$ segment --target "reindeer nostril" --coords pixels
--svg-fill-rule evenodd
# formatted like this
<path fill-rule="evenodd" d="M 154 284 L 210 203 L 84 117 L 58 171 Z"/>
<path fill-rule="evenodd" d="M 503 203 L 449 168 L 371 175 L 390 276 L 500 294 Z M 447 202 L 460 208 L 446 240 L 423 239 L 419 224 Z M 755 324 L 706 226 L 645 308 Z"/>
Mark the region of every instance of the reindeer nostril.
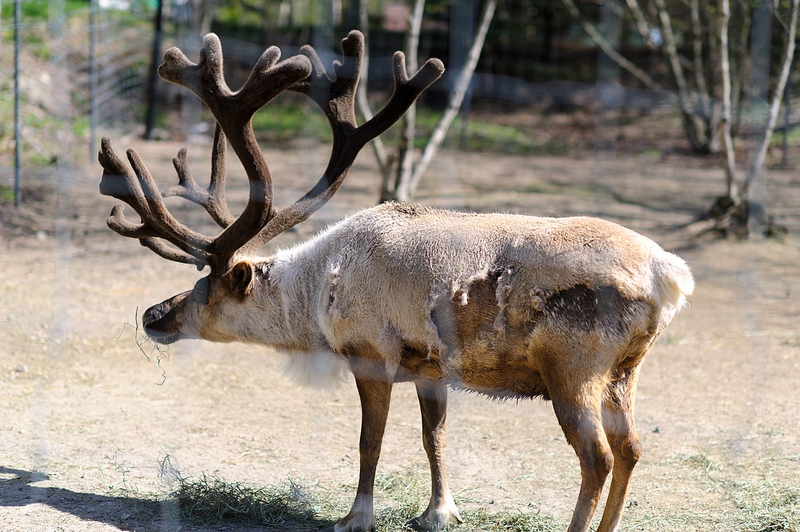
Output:
<path fill-rule="evenodd" d="M 150 338 L 161 344 L 168 344 L 177 340 L 178 338 L 171 329 L 171 321 L 169 318 L 170 306 L 163 303 L 150 308 L 142 315 L 142 321 L 145 332 Z"/>
<path fill-rule="evenodd" d="M 164 302 L 147 309 L 142 317 L 142 323 L 147 334 L 152 337 L 159 337 L 170 332 L 171 321 L 168 317 L 172 307 Z"/>
<path fill-rule="evenodd" d="M 159 304 L 148 308 L 142 316 L 142 322 L 145 328 L 148 328 L 163 317 L 165 313 L 163 304 Z"/>

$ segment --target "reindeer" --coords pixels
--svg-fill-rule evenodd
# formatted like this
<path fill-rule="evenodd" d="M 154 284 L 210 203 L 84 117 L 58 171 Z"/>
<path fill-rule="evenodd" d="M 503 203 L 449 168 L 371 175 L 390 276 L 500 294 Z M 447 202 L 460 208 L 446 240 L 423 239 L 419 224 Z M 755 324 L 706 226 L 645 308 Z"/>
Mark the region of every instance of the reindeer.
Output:
<path fill-rule="evenodd" d="M 230 91 L 223 78 L 221 44 L 214 34 L 207 35 L 197 65 L 173 47 L 158 70 L 162 78 L 192 90 L 212 112 L 217 122 L 209 188 L 201 188 L 190 175 L 183 149 L 173 161 L 180 182 L 161 193 L 137 153 L 128 150 L 129 167 L 115 153 L 106 137 L 98 158 L 104 170 L 99 190 L 132 206 L 142 223 L 128 222 L 119 203 L 113 210 L 107 225 L 121 235 L 134 238 L 166 259 L 210 268 L 210 273 L 190 289 L 148 309 L 143 316 L 145 332 L 164 345 L 184 338 L 258 343 L 290 352 L 301 371 L 318 358 L 329 360 L 331 372 L 352 371 L 361 402 L 360 469 L 357 491 L 351 511 L 333 527 L 336 532 L 374 530 L 373 488 L 393 383 L 411 381 L 416 386 L 422 417 L 422 442 L 430 463 L 432 486 L 429 506 L 408 524 L 419 530 L 441 530 L 461 519 L 448 486 L 444 458 L 448 386 L 475 391 L 496 398 L 543 398 L 551 401 L 564 435 L 579 457 L 582 481 L 569 532 L 587 532 L 609 472 L 613 478 L 598 531 L 617 530 L 633 469 L 642 454 L 633 415 L 636 384 L 642 360 L 693 291 L 694 282 L 686 263 L 645 237 L 613 223 L 595 218 L 542 218 L 517 215 L 450 212 L 407 203 L 389 203 L 357 212 L 305 242 L 262 259 L 256 249 L 310 216 L 337 191 L 360 149 L 398 120 L 419 95 L 443 74 L 443 63 L 433 58 L 409 79 L 402 53 L 394 54 L 394 93 L 384 109 L 360 127 L 355 124 L 354 101 L 364 46 L 363 35 L 353 31 L 342 42 L 343 58 L 327 68 L 310 46 L 282 62 L 275 46 L 266 50 L 239 91 Z M 333 148 L 327 168 L 317 184 L 294 204 L 277 211 L 272 200 L 272 179 L 251 127 L 252 114 L 286 89 L 306 94 L 324 110 L 333 132 Z M 249 202 L 237 218 L 232 215 L 224 197 L 226 137 L 246 170 L 250 187 Z M 223 230 L 213 239 L 176 221 L 164 204 L 165 196 L 181 196 L 202 206 Z"/>

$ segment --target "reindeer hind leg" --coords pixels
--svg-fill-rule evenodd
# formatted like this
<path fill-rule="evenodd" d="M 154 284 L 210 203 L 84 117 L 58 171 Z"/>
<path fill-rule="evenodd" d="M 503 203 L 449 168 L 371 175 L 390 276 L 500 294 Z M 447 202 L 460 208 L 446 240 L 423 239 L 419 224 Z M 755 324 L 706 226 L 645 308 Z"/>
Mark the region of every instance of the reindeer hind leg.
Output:
<path fill-rule="evenodd" d="M 605 481 L 613 466 L 614 458 L 604 430 L 602 414 L 602 398 L 606 384 L 604 376 L 583 375 L 574 368 L 562 368 L 542 374 L 551 397 L 554 410 L 568 443 L 573 447 L 579 459 L 582 480 L 579 494 L 568 532 L 587 532 L 599 501 Z M 551 364 L 552 368 L 559 364 Z"/>
<path fill-rule="evenodd" d="M 613 532 L 617 529 L 624 507 L 633 470 L 641 455 L 641 447 L 635 427 L 633 411 L 636 385 L 639 371 L 638 366 L 625 372 L 622 378 L 609 386 L 609 392 L 603 408 L 603 421 L 606 435 L 614 456 L 614 464 L 611 484 L 605 508 L 598 532 Z"/>

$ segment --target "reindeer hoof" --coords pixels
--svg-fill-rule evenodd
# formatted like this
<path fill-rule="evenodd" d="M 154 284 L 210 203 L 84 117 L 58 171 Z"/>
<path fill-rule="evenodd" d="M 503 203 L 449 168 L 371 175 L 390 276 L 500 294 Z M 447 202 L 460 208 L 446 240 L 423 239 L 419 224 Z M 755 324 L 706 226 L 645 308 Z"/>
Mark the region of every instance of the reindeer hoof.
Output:
<path fill-rule="evenodd" d="M 351 514 L 342 519 L 333 527 L 324 529 L 322 532 L 376 532 L 376 526 L 374 516 L 367 516 L 363 513 L 355 513 L 351 512 Z"/>
<path fill-rule="evenodd" d="M 422 521 L 421 517 L 416 517 L 406 522 L 405 526 L 413 530 L 418 531 L 422 531 L 433 530 L 435 529 L 428 528 L 424 522 Z M 438 529 L 441 530 L 441 528 Z"/>
<path fill-rule="evenodd" d="M 454 504 L 453 503 L 452 508 L 448 507 L 444 507 L 433 510 L 428 510 L 420 516 L 407 521 L 406 526 L 417 531 L 430 532 L 446 530 L 450 525 L 461 523 L 461 519 Z"/>

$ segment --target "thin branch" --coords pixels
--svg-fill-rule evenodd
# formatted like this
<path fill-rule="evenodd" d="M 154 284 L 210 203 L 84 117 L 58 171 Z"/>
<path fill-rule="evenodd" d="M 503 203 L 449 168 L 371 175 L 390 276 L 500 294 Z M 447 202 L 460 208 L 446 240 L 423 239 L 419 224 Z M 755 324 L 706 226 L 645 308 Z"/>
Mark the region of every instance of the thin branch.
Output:
<path fill-rule="evenodd" d="M 679 91 L 679 95 L 682 107 L 686 110 L 687 92 L 687 86 L 680 60 L 677 51 L 676 41 L 672 27 L 671 20 L 665 4 L 664 0 L 655 0 L 655 4 L 661 24 L 664 36 L 665 52 L 670 63 Z"/>
<path fill-rule="evenodd" d="M 676 41 L 669 13 L 664 0 L 655 0 L 654 4 L 661 24 L 664 37 L 664 52 L 667 57 L 677 85 L 679 102 L 684 118 L 684 122 L 690 142 L 695 149 L 708 149 L 711 142 L 707 137 L 707 131 L 698 126 L 696 114 L 690 107 L 686 79 L 684 75 L 681 57 L 678 52 Z M 701 133 L 706 138 L 699 138 Z"/>
<path fill-rule="evenodd" d="M 651 49 L 655 49 L 656 45 L 651 38 L 651 24 L 647 21 L 642 10 L 638 0 L 625 0 L 632 14 L 636 27 L 646 46 Z"/>
<path fill-rule="evenodd" d="M 410 197 L 401 195 L 402 184 L 411 178 L 413 170 L 413 159 L 416 122 L 416 105 L 412 105 L 403 118 L 403 126 L 398 154 L 397 172 L 395 182 L 389 194 L 393 197 L 409 201 Z M 410 25 L 405 48 L 409 68 L 413 71 L 418 63 L 418 56 L 419 40 L 424 12 L 425 0 L 416 0 L 410 21 Z"/>
<path fill-rule="evenodd" d="M 419 162 L 406 186 L 408 197 L 413 195 L 423 174 L 425 173 L 433 158 L 440 148 L 449 127 L 456 116 L 463 102 L 479 60 L 485 41 L 497 4 L 497 0 L 489 0 L 485 6 L 478 32 L 469 51 L 467 61 L 450 96 L 448 105 L 442 117 L 437 124 Z"/>
<path fill-rule="evenodd" d="M 647 87 L 656 90 L 661 89 L 660 85 L 645 72 L 619 53 L 614 47 L 601 33 L 594 25 L 583 17 L 573 0 L 562 0 L 569 12 L 579 23 L 583 29 L 592 39 L 608 56 L 612 60 L 635 77 Z"/>
<path fill-rule="evenodd" d="M 721 142 L 725 159 L 724 167 L 726 178 L 726 193 L 728 197 L 738 203 L 738 193 L 735 178 L 735 158 L 733 142 L 731 132 L 731 121 L 732 117 L 731 106 L 731 72 L 730 68 L 728 36 L 730 20 L 730 5 L 729 0 L 720 0 L 720 21 L 719 25 L 720 51 L 720 65 L 723 91 L 722 96 L 722 113 Z"/>

